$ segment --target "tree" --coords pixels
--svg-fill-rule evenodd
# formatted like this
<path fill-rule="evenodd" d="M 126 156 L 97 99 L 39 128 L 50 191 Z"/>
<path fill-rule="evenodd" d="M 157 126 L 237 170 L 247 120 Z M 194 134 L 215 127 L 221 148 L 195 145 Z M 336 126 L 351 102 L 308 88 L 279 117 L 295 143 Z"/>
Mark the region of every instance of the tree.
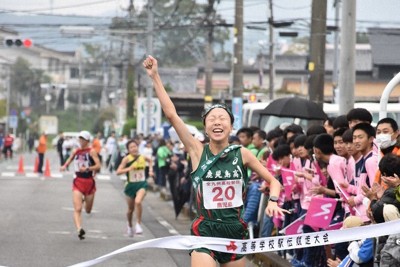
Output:
<path fill-rule="evenodd" d="M 28 61 L 20 57 L 19 56 L 11 67 L 10 80 L 10 100 L 9 106 L 11 110 L 16 110 L 19 115 L 24 109 L 28 107 L 32 109 L 32 114 L 40 114 L 44 109 L 44 98 L 41 93 L 40 83 L 49 82 L 50 78 L 46 75 L 45 75 L 43 70 L 36 69 L 32 69 Z M 28 126 L 27 122 L 25 118 L 19 117 L 18 128 L 18 133 L 24 133 Z"/>
<path fill-rule="evenodd" d="M 214 32 L 215 40 L 219 47 L 221 48 L 218 59 L 230 60 L 230 58 L 223 48 L 223 42 L 229 39 L 229 30 L 221 17 L 217 15 L 213 18 L 212 23 L 208 23 L 206 8 L 209 7 L 205 4 L 198 4 L 197 1 L 181 0 L 174 1 L 172 5 L 170 0 L 158 0 L 154 2 L 153 9 L 155 16 L 153 37 L 154 35 L 154 52 L 162 65 L 182 67 L 190 67 L 205 61 L 205 45 L 210 27 L 215 27 Z M 146 6 L 133 17 L 129 16 L 125 18 L 114 18 L 110 28 L 112 29 L 146 31 L 147 19 L 147 11 Z M 146 35 L 138 35 L 141 37 L 136 39 L 141 47 L 146 47 Z"/>
<path fill-rule="evenodd" d="M 88 43 L 84 43 L 85 56 L 83 60 L 83 76 L 87 78 L 93 78 L 97 80 L 101 84 L 103 81 L 103 71 L 104 62 L 108 61 L 108 54 L 101 45 L 95 45 Z M 95 86 L 95 92 L 90 92 L 90 99 L 93 102 L 97 102 L 98 106 L 101 106 L 101 102 L 102 94 L 106 94 L 105 93 L 102 86 Z M 87 100 L 88 98 L 82 98 Z"/>
<path fill-rule="evenodd" d="M 18 57 L 14 64 L 13 64 L 11 68 L 10 81 L 11 90 L 10 91 L 10 106 L 18 107 L 22 107 L 22 97 L 20 96 L 25 96 L 29 95 L 32 84 L 34 81 L 34 73 L 31 69 L 28 61 L 20 57 Z"/>

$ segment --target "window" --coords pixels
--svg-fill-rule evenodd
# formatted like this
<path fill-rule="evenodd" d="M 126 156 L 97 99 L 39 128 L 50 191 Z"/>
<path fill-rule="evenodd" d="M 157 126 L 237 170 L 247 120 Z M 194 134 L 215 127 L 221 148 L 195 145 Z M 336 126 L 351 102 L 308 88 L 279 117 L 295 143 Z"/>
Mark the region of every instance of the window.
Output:
<path fill-rule="evenodd" d="M 70 78 L 79 78 L 79 68 L 72 67 L 71 69 L 70 67 Z"/>

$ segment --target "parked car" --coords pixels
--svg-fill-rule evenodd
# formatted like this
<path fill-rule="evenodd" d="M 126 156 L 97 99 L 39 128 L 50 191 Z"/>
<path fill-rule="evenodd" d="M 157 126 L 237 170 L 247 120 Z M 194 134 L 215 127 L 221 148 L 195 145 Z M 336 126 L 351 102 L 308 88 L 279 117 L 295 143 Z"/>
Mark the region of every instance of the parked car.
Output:
<path fill-rule="evenodd" d="M 79 135 L 79 132 L 65 132 L 63 133 L 64 137 L 64 138 L 71 137 L 69 138 L 74 138 L 78 139 Z M 52 146 L 56 146 L 59 138 L 59 135 L 58 135 L 52 139 Z"/>

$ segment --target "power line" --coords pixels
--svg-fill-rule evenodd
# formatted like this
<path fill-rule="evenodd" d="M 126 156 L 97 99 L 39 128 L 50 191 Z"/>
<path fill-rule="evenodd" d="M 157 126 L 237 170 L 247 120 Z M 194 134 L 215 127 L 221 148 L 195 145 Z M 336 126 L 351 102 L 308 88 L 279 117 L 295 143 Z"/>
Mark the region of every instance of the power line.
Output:
<path fill-rule="evenodd" d="M 73 8 L 87 6 L 102 4 L 112 2 L 114 2 L 114 0 L 100 0 L 102 1 L 97 1 L 88 3 L 84 3 L 72 5 L 58 6 L 60 7 L 44 8 L 31 9 L 21 10 L 13 10 L 1 9 L 4 11 L 0 11 L 1 12 L 3 13 L 18 12 L 26 13 L 39 12 L 47 11 L 56 10 L 68 9 Z"/>
<path fill-rule="evenodd" d="M 296 6 L 287 7 L 279 5 L 278 5 L 274 3 L 273 6 L 280 9 L 287 10 L 293 10 L 306 9 L 310 9 L 311 7 L 311 5 L 301 6 L 296 7 Z"/>

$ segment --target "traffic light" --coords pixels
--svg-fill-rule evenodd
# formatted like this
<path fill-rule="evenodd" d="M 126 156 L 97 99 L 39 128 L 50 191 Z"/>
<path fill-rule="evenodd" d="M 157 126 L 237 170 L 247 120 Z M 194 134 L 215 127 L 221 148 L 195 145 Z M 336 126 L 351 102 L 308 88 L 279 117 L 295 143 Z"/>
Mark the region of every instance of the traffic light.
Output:
<path fill-rule="evenodd" d="M 252 93 L 249 95 L 248 102 L 252 103 L 257 102 L 257 95 L 253 93 Z"/>
<path fill-rule="evenodd" d="M 32 47 L 33 43 L 31 39 L 27 38 L 26 39 L 18 38 L 5 38 L 4 43 L 6 47 L 23 47 L 28 48 Z"/>

